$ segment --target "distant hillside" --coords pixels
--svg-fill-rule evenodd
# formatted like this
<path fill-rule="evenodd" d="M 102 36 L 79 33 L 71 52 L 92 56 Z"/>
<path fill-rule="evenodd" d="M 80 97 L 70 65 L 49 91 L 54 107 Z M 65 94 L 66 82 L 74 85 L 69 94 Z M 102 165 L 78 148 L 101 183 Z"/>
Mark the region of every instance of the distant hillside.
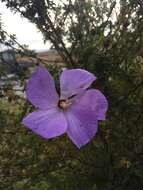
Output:
<path fill-rule="evenodd" d="M 52 50 L 50 50 L 46 51 L 37 53 L 37 57 L 45 62 L 47 62 L 47 64 L 55 64 L 62 65 L 64 64 L 62 59 L 56 51 Z M 26 56 L 22 57 L 18 56 L 16 59 L 16 60 L 21 66 L 21 63 L 23 67 L 24 65 L 22 64 L 25 64 L 25 66 L 29 66 L 38 63 L 36 62 L 41 62 L 39 61 L 35 58 L 28 57 Z"/>

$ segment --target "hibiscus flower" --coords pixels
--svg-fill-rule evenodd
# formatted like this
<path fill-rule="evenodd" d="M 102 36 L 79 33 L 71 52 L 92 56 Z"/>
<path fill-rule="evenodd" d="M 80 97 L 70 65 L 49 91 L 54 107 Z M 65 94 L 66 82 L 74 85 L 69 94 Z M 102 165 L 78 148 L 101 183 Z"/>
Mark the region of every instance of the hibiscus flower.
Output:
<path fill-rule="evenodd" d="M 105 115 L 108 107 L 108 103 L 105 97 L 99 90 L 95 89 L 87 89 L 92 83 L 97 78 L 92 74 L 87 71 L 82 69 L 78 69 L 64 70 L 60 77 L 60 88 L 61 92 L 60 96 L 56 91 L 54 81 L 51 75 L 45 67 L 38 66 L 36 70 L 32 75 L 28 81 L 26 90 L 27 98 L 38 110 L 29 114 L 29 115 L 24 118 L 22 123 L 34 132 L 44 138 L 48 139 L 59 136 L 66 133 L 74 144 L 79 148 L 86 144 L 94 137 L 97 132 L 98 126 L 98 120 L 105 120 Z"/>

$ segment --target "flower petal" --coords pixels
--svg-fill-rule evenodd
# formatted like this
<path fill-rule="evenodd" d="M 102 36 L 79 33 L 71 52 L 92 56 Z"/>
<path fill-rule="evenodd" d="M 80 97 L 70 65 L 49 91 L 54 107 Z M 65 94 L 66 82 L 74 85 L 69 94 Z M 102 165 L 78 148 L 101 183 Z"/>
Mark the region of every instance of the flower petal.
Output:
<path fill-rule="evenodd" d="M 80 99 L 80 105 L 87 106 L 85 105 L 89 105 L 91 108 L 95 113 L 95 116 L 96 114 L 98 120 L 105 120 L 106 116 L 106 112 L 108 108 L 108 103 L 106 98 L 99 90 L 93 89 L 89 89 L 91 90 L 87 90 L 82 96 L 79 96 L 76 101 L 79 101 Z"/>
<path fill-rule="evenodd" d="M 95 114 L 90 108 L 90 106 L 86 105 L 87 106 L 80 105 L 80 102 L 79 104 L 75 104 L 71 106 L 71 107 L 66 113 L 65 112 L 68 123 L 68 126 L 67 133 L 69 137 L 78 148 L 82 147 L 84 145 L 90 141 L 95 135 L 97 131 L 98 127 L 98 124 L 97 119 Z"/>
<path fill-rule="evenodd" d="M 93 74 L 88 72 L 88 71 L 80 69 L 72 69 L 70 70 L 64 70 L 61 75 L 60 79 L 61 95 L 61 99 L 67 98 L 82 91 L 90 86 L 91 84 L 96 78 Z"/>
<path fill-rule="evenodd" d="M 26 90 L 27 97 L 30 102 L 37 107 L 41 109 L 48 109 L 55 106 L 57 103 L 59 98 L 57 93 L 55 87 L 54 81 L 52 77 L 48 71 L 48 70 L 43 67 L 38 67 L 34 73 L 32 75 L 28 82 Z"/>
<path fill-rule="evenodd" d="M 57 109 L 53 108 L 45 111 L 38 111 L 30 113 L 28 116 L 23 119 L 22 123 L 30 129 L 35 133 L 47 139 L 50 138 L 58 136 L 62 134 L 66 131 L 67 127 L 67 122 L 63 113 Z"/>

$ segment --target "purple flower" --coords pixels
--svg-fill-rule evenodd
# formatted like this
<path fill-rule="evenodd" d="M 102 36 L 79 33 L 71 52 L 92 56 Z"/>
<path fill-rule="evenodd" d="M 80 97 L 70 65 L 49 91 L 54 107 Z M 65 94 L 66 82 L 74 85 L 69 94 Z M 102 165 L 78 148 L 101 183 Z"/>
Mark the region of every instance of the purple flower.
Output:
<path fill-rule="evenodd" d="M 96 78 L 93 74 L 81 69 L 64 70 L 60 77 L 60 85 L 61 93 L 60 98 L 56 91 L 54 81 L 51 75 L 46 69 L 42 67 L 38 67 L 31 77 L 28 82 L 26 91 L 28 100 L 35 106 L 38 108 L 38 111 L 33 112 L 23 119 L 23 124 L 33 131 L 35 133 L 47 139 L 55 137 L 66 133 L 75 145 L 79 148 L 89 142 L 95 135 L 97 131 L 98 125 L 98 120 L 104 120 L 108 105 L 107 101 L 105 97 L 99 90 L 92 89 L 86 90 Z"/>

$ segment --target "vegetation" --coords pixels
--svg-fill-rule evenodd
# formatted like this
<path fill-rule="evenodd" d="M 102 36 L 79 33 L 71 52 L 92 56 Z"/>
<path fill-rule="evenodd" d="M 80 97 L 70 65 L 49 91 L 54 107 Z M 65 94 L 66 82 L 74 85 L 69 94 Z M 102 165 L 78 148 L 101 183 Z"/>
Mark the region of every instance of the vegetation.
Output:
<path fill-rule="evenodd" d="M 13 89 L 11 84 L 0 88 L 0 132 L 1 136 L 0 141 L 0 189 L 5 190 L 106 190 L 140 190 L 143 186 L 143 130 L 142 126 L 143 120 L 143 36 L 143 5 L 142 0 L 82 0 L 68 0 L 64 1 L 44 0 L 1 0 L 13 11 L 18 12 L 37 26 L 43 35 L 45 41 L 51 41 L 51 47 L 56 49 L 63 59 L 68 68 L 83 68 L 95 74 L 99 78 L 92 86 L 99 89 L 108 97 L 109 105 L 109 110 L 107 114 L 107 120 L 100 123 L 99 129 L 98 133 L 92 142 L 79 150 L 70 142 L 66 136 L 46 141 L 33 134 L 20 124 L 23 116 L 30 112 L 33 108 L 25 99 L 17 95 Z M 17 74 L 18 79 L 23 87 L 30 74 L 28 69 Z M 57 80 L 58 87 L 58 75 L 62 68 L 55 66 L 48 66 L 44 63 L 54 75 Z M 4 44 L 7 40 L 3 32 L 3 28 L 0 24 L 0 42 Z M 16 39 L 11 38 L 9 46 L 17 44 Z M 3 66 L 0 71 L 0 76 L 4 75 Z M 28 52 L 21 49 L 26 53 Z"/>

